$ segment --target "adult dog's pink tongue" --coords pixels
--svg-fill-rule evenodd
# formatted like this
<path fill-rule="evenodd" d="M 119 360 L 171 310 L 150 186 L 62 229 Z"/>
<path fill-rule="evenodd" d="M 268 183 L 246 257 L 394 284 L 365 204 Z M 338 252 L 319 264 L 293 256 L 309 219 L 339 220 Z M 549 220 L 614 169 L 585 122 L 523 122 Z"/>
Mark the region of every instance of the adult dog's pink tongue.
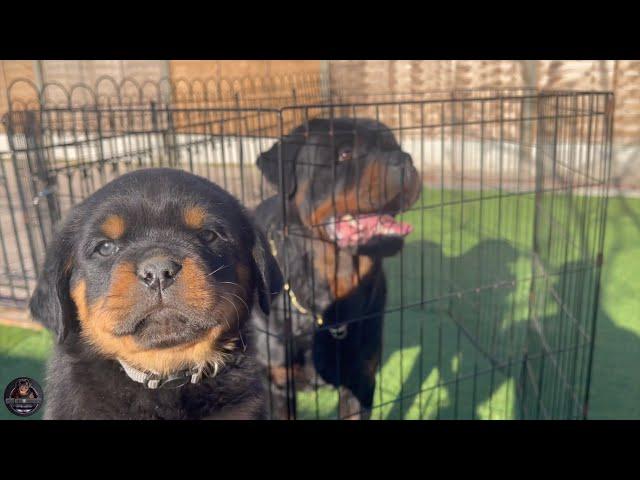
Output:
<path fill-rule="evenodd" d="M 375 236 L 380 235 L 395 235 L 404 237 L 412 231 L 412 225 L 397 221 L 390 215 L 383 215 L 369 214 L 354 217 L 346 216 L 335 223 L 335 235 L 338 246 L 342 247 L 353 246 L 365 243 Z"/>

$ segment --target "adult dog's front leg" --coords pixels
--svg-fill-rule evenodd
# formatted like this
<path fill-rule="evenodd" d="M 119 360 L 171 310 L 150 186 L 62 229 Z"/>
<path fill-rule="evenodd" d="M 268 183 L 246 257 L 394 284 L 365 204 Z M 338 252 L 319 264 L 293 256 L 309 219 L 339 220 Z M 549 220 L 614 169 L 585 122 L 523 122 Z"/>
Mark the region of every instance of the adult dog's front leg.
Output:
<path fill-rule="evenodd" d="M 339 418 L 346 420 L 368 420 L 371 416 L 371 409 L 369 408 L 363 407 L 357 397 L 353 394 L 349 388 L 342 386 L 339 389 Z"/>

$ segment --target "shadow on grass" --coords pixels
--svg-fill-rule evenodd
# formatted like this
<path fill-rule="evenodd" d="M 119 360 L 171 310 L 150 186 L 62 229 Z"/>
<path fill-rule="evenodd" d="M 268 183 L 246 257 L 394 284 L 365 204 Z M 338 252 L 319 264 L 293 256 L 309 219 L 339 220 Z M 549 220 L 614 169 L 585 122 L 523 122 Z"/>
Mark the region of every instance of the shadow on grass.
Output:
<path fill-rule="evenodd" d="M 589 418 L 594 419 L 640 419 L 640 371 L 637 367 L 640 362 L 640 336 L 629 328 L 625 328 L 616 323 L 606 312 L 601 302 L 596 329 L 596 345 L 595 349 Z M 621 304 L 628 303 L 628 299 L 622 298 L 617 298 L 607 303 L 614 305 L 617 301 Z M 639 314 L 636 312 L 631 314 L 630 323 L 637 319 Z"/>
<path fill-rule="evenodd" d="M 550 270 L 550 276 L 536 275 L 532 282 L 531 260 L 503 240 L 486 240 L 459 256 L 447 257 L 439 245 L 429 242 L 407 244 L 403 258 L 390 263 L 387 276 L 390 287 L 390 311 L 394 305 L 422 305 L 389 313 L 385 318 L 385 347 L 376 395 L 376 409 L 371 417 L 382 419 L 436 419 L 583 418 L 586 395 L 595 285 L 595 268 L 592 262 L 570 262 Z M 640 339 L 630 331 L 618 327 L 601 309 L 598 320 L 598 332 L 607 337 L 606 346 L 619 345 L 619 352 L 596 352 L 600 356 L 625 357 L 624 365 L 632 364 L 632 352 L 640 353 Z M 529 296 L 533 281 L 535 295 Z M 393 277 L 406 279 L 400 284 Z"/>
<path fill-rule="evenodd" d="M 497 334 L 503 329 L 503 319 L 512 314 L 522 314 L 515 295 L 517 286 L 514 266 L 518 258 L 518 251 L 507 242 L 500 240 L 485 240 L 458 256 L 447 256 L 440 246 L 433 242 L 416 242 L 407 244 L 401 258 L 393 259 L 387 266 L 387 276 L 390 287 L 390 311 L 396 306 L 419 305 L 388 314 L 385 319 L 385 345 L 376 401 L 380 407 L 373 417 L 382 419 L 461 418 L 476 418 L 476 407 L 504 382 L 492 364 L 508 357 L 508 350 L 519 350 L 523 340 L 516 335 L 508 341 Z M 404 278 L 399 289 L 395 279 Z"/>

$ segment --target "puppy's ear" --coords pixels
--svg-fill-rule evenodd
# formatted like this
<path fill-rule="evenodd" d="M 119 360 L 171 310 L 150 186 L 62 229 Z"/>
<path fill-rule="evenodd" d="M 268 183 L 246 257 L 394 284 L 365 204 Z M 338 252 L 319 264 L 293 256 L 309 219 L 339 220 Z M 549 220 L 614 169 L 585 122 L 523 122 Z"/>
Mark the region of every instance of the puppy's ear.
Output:
<path fill-rule="evenodd" d="M 273 145 L 269 150 L 260 154 L 257 160 L 257 165 L 267 181 L 280 190 L 281 186 L 280 181 L 280 164 L 279 160 L 281 155 L 284 173 L 283 186 L 283 191 L 291 198 L 295 193 L 297 185 L 296 172 L 296 160 L 298 153 L 304 142 L 304 130 L 298 127 L 288 135 L 284 137 Z"/>
<path fill-rule="evenodd" d="M 44 264 L 37 281 L 36 287 L 31 297 L 29 306 L 32 317 L 56 334 L 58 343 L 62 343 L 75 321 L 76 312 L 74 304 L 70 296 L 70 280 L 72 269 L 72 254 L 73 246 L 71 229 L 68 227 L 58 230 L 47 249 Z"/>
<path fill-rule="evenodd" d="M 267 315 L 269 314 L 272 301 L 282 292 L 284 280 L 281 271 L 276 260 L 272 254 L 267 241 L 263 233 L 257 228 L 255 228 L 255 241 L 252 253 L 257 279 L 257 287 L 259 304 L 263 312 Z"/>

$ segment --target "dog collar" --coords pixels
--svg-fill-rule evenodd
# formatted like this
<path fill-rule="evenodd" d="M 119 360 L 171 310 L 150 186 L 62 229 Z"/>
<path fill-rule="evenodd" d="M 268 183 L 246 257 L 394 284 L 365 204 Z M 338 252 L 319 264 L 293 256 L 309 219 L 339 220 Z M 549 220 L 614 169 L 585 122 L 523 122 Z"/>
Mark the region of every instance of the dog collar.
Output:
<path fill-rule="evenodd" d="M 288 283 L 285 283 L 283 287 L 285 291 L 288 295 L 293 306 L 300 314 L 311 317 L 314 317 L 309 310 L 303 307 L 298 300 L 295 294 Z M 329 332 L 335 339 L 340 340 L 346 338 L 348 332 L 348 328 L 346 324 L 344 324 L 337 327 L 332 327 L 328 328 Z M 277 249 L 275 243 L 272 238 L 268 234 L 268 241 L 270 246 L 271 252 L 274 257 L 277 257 Z M 317 326 L 322 326 L 324 322 L 322 315 L 316 314 L 313 320 Z"/>
<path fill-rule="evenodd" d="M 180 388 L 188 383 L 197 384 L 203 377 L 203 367 L 195 367 L 191 369 L 187 369 L 172 373 L 166 376 L 162 376 L 154 372 L 145 371 L 139 370 L 121 359 L 117 359 L 125 372 L 130 379 L 145 386 L 150 389 L 155 389 L 164 388 L 169 389 Z"/>
<path fill-rule="evenodd" d="M 303 315 L 312 316 L 310 312 L 300 304 L 296 297 L 294 293 L 291 289 L 289 284 L 285 282 L 284 289 L 290 297 L 291 303 L 299 313 Z M 346 324 L 343 324 L 337 327 L 329 327 L 328 329 L 330 333 L 335 339 L 340 340 L 346 338 L 348 332 L 348 328 Z M 314 321 L 318 326 L 322 326 L 324 322 L 322 315 L 316 314 Z"/>

